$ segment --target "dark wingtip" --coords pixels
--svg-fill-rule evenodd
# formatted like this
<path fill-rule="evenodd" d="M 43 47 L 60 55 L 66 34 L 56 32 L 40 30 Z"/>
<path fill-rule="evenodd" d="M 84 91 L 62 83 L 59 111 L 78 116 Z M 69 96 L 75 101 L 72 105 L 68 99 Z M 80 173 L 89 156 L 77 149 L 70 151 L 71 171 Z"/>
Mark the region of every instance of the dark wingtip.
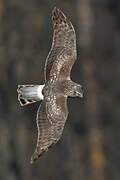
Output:
<path fill-rule="evenodd" d="M 59 8 L 55 7 L 54 6 L 52 13 L 52 20 L 55 21 L 59 19 L 66 19 L 66 16 L 64 14 Z"/>
<path fill-rule="evenodd" d="M 72 30 L 73 28 L 73 27 L 71 23 L 71 22 L 62 11 L 63 10 L 58 9 L 60 8 L 54 7 L 52 13 L 52 20 L 54 25 L 61 24 L 63 21 L 63 23 L 68 25 Z"/>
<path fill-rule="evenodd" d="M 53 10 L 54 12 L 57 8 L 58 7 L 54 6 Z"/>
<path fill-rule="evenodd" d="M 52 11 L 52 14 L 54 14 L 57 10 L 58 12 L 58 8 L 55 6 Z"/>
<path fill-rule="evenodd" d="M 58 14 L 59 9 L 55 7 L 54 7 L 52 11 L 52 19 L 54 22 L 55 17 L 59 15 Z"/>
<path fill-rule="evenodd" d="M 39 157 L 38 153 L 36 151 L 32 156 L 30 162 L 30 164 L 34 164 L 35 162 Z"/>
<path fill-rule="evenodd" d="M 37 151 L 33 153 L 33 155 L 31 157 L 30 164 L 34 164 L 39 158 L 41 155 L 42 157 L 42 155 L 45 151 L 44 150 L 38 153 Z"/>

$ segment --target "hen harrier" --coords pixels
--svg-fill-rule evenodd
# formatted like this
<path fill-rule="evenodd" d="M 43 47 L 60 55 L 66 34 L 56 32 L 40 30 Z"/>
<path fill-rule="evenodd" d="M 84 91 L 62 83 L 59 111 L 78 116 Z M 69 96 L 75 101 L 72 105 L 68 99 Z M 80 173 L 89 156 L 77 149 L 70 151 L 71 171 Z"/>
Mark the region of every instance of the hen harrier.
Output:
<path fill-rule="evenodd" d="M 48 151 L 50 147 L 57 143 L 60 138 L 62 134 L 65 123 L 68 115 L 67 102 L 67 96 L 74 97 L 83 97 L 83 87 L 80 85 L 74 82 L 70 79 L 70 75 L 71 69 L 76 59 L 76 37 L 74 29 L 71 23 L 61 10 L 54 7 L 52 14 L 52 18 L 54 31 L 52 47 L 47 57 L 45 67 L 45 85 L 19 85 L 17 90 L 18 94 L 18 100 L 22 106 L 42 100 L 39 108 L 37 112 L 37 116 L 36 120 L 37 122 L 38 134 L 37 145 L 34 153 L 31 158 L 31 163 L 37 160 L 43 153 Z"/>

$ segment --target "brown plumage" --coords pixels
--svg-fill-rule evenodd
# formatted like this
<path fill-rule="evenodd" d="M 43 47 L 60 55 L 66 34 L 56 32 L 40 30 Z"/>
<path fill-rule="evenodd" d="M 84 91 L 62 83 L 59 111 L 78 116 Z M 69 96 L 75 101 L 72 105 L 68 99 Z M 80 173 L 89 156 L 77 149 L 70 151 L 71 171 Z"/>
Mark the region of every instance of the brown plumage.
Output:
<path fill-rule="evenodd" d="M 52 47 L 50 51 L 46 60 L 45 71 L 45 80 L 47 81 L 52 78 L 54 79 L 54 73 L 56 76 L 56 78 L 69 78 L 70 76 L 71 69 L 76 59 L 76 37 L 74 29 L 70 21 L 63 13 L 63 12 L 55 7 L 53 10 L 52 15 L 53 26 L 54 30 Z"/>
<path fill-rule="evenodd" d="M 38 110 L 36 119 L 37 123 L 38 133 L 37 145 L 34 153 L 31 158 L 31 163 L 35 162 L 43 153 L 48 151 L 60 138 L 62 134 L 67 117 L 68 113 L 67 104 L 67 97 L 69 96 L 74 97 L 78 96 L 79 97 L 83 97 L 83 90 L 82 86 L 78 84 L 71 81 L 70 76 L 71 69 L 76 59 L 76 37 L 74 29 L 70 21 L 63 13 L 63 12 L 55 7 L 53 10 L 52 15 L 53 26 L 54 32 L 53 37 L 53 41 L 51 49 L 46 60 L 45 69 L 45 84 L 41 86 L 42 85 L 24 85 L 18 87 L 18 98 L 21 104 L 23 105 L 28 102 L 30 103 L 38 101 L 43 100 Z"/>

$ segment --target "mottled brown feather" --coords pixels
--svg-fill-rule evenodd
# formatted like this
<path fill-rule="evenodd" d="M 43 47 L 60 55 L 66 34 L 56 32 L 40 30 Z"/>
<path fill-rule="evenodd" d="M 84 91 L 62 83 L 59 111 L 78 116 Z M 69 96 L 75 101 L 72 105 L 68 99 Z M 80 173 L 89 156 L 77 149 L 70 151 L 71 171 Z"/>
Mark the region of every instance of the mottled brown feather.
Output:
<path fill-rule="evenodd" d="M 50 51 L 46 60 L 45 69 L 45 81 L 47 81 L 51 79 L 55 80 L 62 79 L 60 78 L 68 79 L 69 78 L 71 69 L 76 59 L 76 37 L 74 29 L 71 22 L 70 21 L 64 14 L 60 9 L 57 9 L 56 6 L 53 10 L 52 14 L 52 18 L 54 31 L 52 46 Z"/>
<path fill-rule="evenodd" d="M 34 163 L 37 159 L 51 148 L 60 138 L 62 134 L 65 122 L 67 118 L 68 113 L 67 108 L 67 98 L 63 97 L 62 96 L 56 99 L 56 97 L 54 94 L 54 98 L 52 94 L 51 100 L 49 102 L 43 101 L 40 106 L 37 113 L 37 116 L 36 121 L 37 119 L 38 134 L 37 145 L 34 153 L 31 158 L 31 163 Z"/>

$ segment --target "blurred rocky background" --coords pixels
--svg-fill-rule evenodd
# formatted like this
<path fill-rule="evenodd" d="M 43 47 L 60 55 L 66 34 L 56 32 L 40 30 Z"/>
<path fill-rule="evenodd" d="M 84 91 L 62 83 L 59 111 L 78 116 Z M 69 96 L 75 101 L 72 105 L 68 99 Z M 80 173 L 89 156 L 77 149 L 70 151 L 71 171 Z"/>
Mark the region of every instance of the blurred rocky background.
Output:
<path fill-rule="evenodd" d="M 120 0 L 55 0 L 51 1 L 43 0 L 0 0 L 0 180 L 66 180 L 120 180 Z M 75 28 L 77 37 L 77 45 L 78 55 L 77 60 L 72 70 L 72 79 L 77 82 L 82 84 L 87 90 L 86 94 L 84 99 L 68 99 L 69 115 L 61 140 L 47 153 L 42 157 L 33 165 L 29 165 L 30 157 L 34 151 L 36 144 L 37 133 L 36 122 L 36 113 L 39 103 L 31 105 L 25 107 L 21 107 L 17 100 L 17 94 L 16 90 L 18 84 L 44 84 L 44 68 L 45 60 L 51 45 L 53 32 L 51 18 L 51 12 L 54 6 L 59 7 L 71 20 Z"/>

